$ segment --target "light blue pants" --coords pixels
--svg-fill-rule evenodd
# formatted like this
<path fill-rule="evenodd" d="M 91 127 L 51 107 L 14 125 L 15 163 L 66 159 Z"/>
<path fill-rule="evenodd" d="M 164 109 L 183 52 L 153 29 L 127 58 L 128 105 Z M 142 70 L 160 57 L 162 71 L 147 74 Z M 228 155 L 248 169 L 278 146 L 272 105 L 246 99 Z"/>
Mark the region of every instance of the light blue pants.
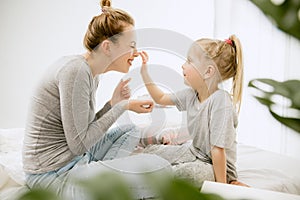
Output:
<path fill-rule="evenodd" d="M 105 134 L 101 140 L 97 143 L 87 152 L 84 155 L 75 157 L 72 161 L 65 166 L 59 169 L 45 173 L 39 174 L 26 174 L 26 182 L 29 188 L 41 188 L 48 189 L 53 191 L 64 199 L 79 199 L 84 200 L 88 198 L 84 192 L 75 184 L 71 183 L 69 175 L 73 167 L 85 165 L 84 170 L 89 170 L 89 163 L 93 161 L 106 160 L 128 156 L 133 152 L 135 148 L 138 144 L 140 139 L 140 132 L 135 125 L 123 125 L 123 126 L 117 127 L 110 130 Z"/>

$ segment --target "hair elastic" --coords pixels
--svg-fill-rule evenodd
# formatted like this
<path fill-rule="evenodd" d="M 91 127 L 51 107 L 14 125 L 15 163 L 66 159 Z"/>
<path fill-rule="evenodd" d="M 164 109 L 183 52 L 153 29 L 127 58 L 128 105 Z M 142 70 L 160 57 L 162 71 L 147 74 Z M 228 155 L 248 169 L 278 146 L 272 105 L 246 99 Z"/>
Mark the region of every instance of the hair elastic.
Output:
<path fill-rule="evenodd" d="M 225 41 L 226 43 L 231 45 L 232 47 L 233 45 L 233 41 L 230 39 L 225 39 Z"/>
<path fill-rule="evenodd" d="M 106 7 L 104 7 L 101 9 L 102 13 L 106 14 L 110 13 L 109 12 Z"/>

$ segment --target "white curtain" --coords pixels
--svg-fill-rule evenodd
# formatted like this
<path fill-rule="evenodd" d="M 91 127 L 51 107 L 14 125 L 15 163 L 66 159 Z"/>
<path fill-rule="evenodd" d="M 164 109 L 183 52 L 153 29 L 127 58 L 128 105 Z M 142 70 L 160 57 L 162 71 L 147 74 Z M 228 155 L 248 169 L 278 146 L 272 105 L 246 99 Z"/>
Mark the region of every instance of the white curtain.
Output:
<path fill-rule="evenodd" d="M 256 146 L 277 152 L 297 157 L 300 150 L 300 135 L 293 131 L 283 126 L 273 118 L 265 107 L 257 102 L 252 96 L 253 92 L 246 86 L 251 79 L 258 78 L 269 78 L 281 81 L 289 79 L 300 79 L 300 41 L 294 38 L 281 31 L 276 27 L 270 21 L 254 4 L 247 0 L 214 0 L 215 11 L 214 32 L 214 37 L 219 38 L 225 38 L 232 34 L 236 34 L 240 39 L 242 43 L 244 52 L 244 59 L 245 83 L 241 114 L 240 115 L 240 122 L 238 132 L 238 138 L 239 142 Z M 285 109 L 280 112 L 284 113 Z"/>

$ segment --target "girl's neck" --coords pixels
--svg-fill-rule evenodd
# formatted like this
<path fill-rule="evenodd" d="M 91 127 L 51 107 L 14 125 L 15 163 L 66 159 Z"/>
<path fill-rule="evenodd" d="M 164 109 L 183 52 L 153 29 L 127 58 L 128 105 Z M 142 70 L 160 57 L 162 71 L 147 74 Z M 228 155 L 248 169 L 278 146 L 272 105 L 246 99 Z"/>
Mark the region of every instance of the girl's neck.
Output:
<path fill-rule="evenodd" d="M 201 102 L 203 102 L 212 94 L 217 90 L 218 90 L 218 89 L 217 85 L 216 87 L 212 87 L 210 88 L 206 86 L 201 88 L 196 89 L 197 95 L 199 102 L 203 103 Z"/>

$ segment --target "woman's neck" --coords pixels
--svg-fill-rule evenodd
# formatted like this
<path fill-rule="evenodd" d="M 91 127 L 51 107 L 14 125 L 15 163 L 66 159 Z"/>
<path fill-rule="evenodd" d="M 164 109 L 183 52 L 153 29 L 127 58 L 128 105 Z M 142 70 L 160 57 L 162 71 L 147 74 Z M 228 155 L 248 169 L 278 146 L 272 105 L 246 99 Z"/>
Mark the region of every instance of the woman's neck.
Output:
<path fill-rule="evenodd" d="M 96 54 L 92 52 L 88 52 L 83 55 L 89 66 L 91 70 L 93 77 L 100 74 L 105 73 L 108 66 L 107 58 L 100 54 L 94 55 Z"/>

